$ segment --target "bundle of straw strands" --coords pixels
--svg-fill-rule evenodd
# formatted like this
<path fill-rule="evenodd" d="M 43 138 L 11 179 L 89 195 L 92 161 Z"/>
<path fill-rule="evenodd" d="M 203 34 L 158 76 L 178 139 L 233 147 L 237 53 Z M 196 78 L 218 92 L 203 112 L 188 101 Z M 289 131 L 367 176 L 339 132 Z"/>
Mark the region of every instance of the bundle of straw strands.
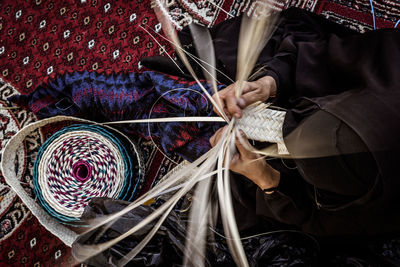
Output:
<path fill-rule="evenodd" d="M 117 263 L 118 266 L 124 266 L 141 251 L 157 231 L 161 225 L 178 201 L 182 197 L 195 187 L 187 233 L 183 264 L 191 266 L 204 266 L 206 239 L 208 228 L 215 225 L 219 209 L 227 243 L 233 258 L 238 266 L 248 266 L 248 262 L 243 248 L 234 215 L 231 197 L 229 165 L 235 149 L 235 143 L 236 135 L 240 139 L 239 129 L 243 129 L 250 138 L 276 143 L 275 149 L 269 149 L 267 154 L 277 155 L 287 153 L 283 143 L 281 129 L 275 126 L 276 132 L 261 127 L 259 131 L 250 129 L 257 125 L 270 125 L 275 122 L 278 126 L 282 124 L 285 112 L 267 109 L 268 105 L 260 103 L 248 107 L 239 121 L 234 118 L 229 120 L 222 108 L 221 100 L 216 102 L 206 90 L 202 88 L 207 97 L 216 108 L 228 125 L 218 143 L 212 149 L 195 161 L 162 180 L 158 185 L 124 209 L 98 221 L 92 221 L 89 231 L 111 223 L 124 214 L 132 210 L 170 188 L 180 184 L 181 188 L 168 200 L 140 223 L 122 235 L 112 240 L 99 244 L 89 245 L 77 243 L 73 245 L 73 254 L 78 260 L 83 261 L 101 252 L 137 231 L 150 222 L 157 219 L 159 220 L 143 240 Z M 243 16 L 238 51 L 236 96 L 241 97 L 243 84 L 248 78 L 262 49 L 273 32 L 274 26 L 278 15 L 268 3 L 260 0 L 253 17 Z M 214 51 L 210 34 L 205 28 L 192 24 L 189 26 L 193 36 L 198 55 L 206 64 L 201 64 L 206 78 L 215 92 L 217 94 L 216 69 Z M 176 52 L 197 83 L 201 86 L 200 82 L 192 68 L 178 40 L 175 28 L 167 17 L 168 11 L 161 1 L 156 1 L 154 9 L 167 37 L 173 44 Z M 219 201 L 212 201 L 211 187 L 216 184 Z"/>
<path fill-rule="evenodd" d="M 218 117 L 214 121 L 225 120 L 228 124 L 219 141 L 212 149 L 192 163 L 188 164 L 169 175 L 149 191 L 125 208 L 117 213 L 88 222 L 89 226 L 84 234 L 101 227 L 107 228 L 121 216 L 165 192 L 170 192 L 172 188 L 177 188 L 173 196 L 151 214 L 130 230 L 116 238 L 103 243 L 90 245 L 76 242 L 72 245 L 72 251 L 76 259 L 82 262 L 109 248 L 123 239 L 134 233 L 153 220 L 158 220 L 152 229 L 143 240 L 116 264 L 123 267 L 142 250 L 154 235 L 177 203 L 186 194 L 195 188 L 194 192 L 187 233 L 187 241 L 185 246 L 183 264 L 191 266 L 204 266 L 206 238 L 209 227 L 215 226 L 219 210 L 227 243 L 233 258 L 238 266 L 249 266 L 248 262 L 243 248 L 234 215 L 231 196 L 229 165 L 236 148 L 235 143 L 236 137 L 241 138 L 239 130 L 243 130 L 249 138 L 261 141 L 266 141 L 275 144 L 262 151 L 252 151 L 269 156 L 283 157 L 288 153 L 283 142 L 281 127 L 285 115 L 284 111 L 268 109 L 268 104 L 256 103 L 248 107 L 244 110 L 242 119 L 228 119 L 222 108 L 221 100 L 215 101 L 202 85 L 192 68 L 179 42 L 175 28 L 168 16 L 168 11 L 161 0 L 156 0 L 153 5 L 157 16 L 167 37 L 175 47 L 175 51 L 211 102 L 221 115 L 222 119 Z M 258 5 L 254 10 L 252 17 L 243 15 L 238 52 L 236 97 L 241 97 L 243 83 L 248 79 L 259 55 L 272 33 L 279 13 L 266 1 L 257 1 Z M 206 64 L 199 64 L 204 69 L 204 74 L 216 94 L 217 93 L 216 70 L 214 51 L 210 34 L 206 28 L 191 23 L 190 27 L 200 61 Z M 210 118 L 186 117 L 161 119 L 161 121 L 189 121 L 198 120 L 209 121 Z M 217 187 L 218 201 L 213 201 L 212 192 L 213 185 Z M 160 120 L 150 119 L 147 122 L 154 122 Z M 126 121 L 129 123 L 145 121 Z"/>

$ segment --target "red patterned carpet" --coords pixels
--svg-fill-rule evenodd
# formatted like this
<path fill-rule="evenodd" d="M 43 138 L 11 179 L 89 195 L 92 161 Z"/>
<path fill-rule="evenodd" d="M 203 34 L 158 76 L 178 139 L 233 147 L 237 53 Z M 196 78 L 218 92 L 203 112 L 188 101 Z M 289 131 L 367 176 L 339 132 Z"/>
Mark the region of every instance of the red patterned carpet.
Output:
<path fill-rule="evenodd" d="M 100 72 L 115 71 L 142 71 L 140 60 L 144 57 L 173 52 L 168 43 L 160 38 L 157 39 L 161 47 L 138 25 L 157 32 L 161 29 L 152 10 L 152 4 L 148 0 L 124 1 L 99 0 L 63 1 L 29 1 L 1 0 L 0 5 L 0 90 L 0 153 L 9 139 L 22 127 L 35 119 L 31 112 L 21 109 L 7 109 L 12 105 L 5 99 L 14 94 L 32 92 L 41 82 L 49 77 L 68 71 L 88 70 Z M 68 248 L 43 228 L 5 183 L 0 173 L 0 266 L 68 266 L 75 265 Z M 297 6 L 322 15 L 331 20 L 361 32 L 373 29 L 370 1 L 365 0 L 288 0 L 280 7 Z M 254 4 L 249 0 L 173 0 L 168 2 L 171 18 L 181 26 L 194 20 L 211 26 L 226 19 L 227 15 L 216 6 L 234 15 L 247 10 Z M 145 156 L 146 164 L 146 182 L 147 188 L 172 168 L 173 164 L 162 156 L 150 143 L 141 141 L 140 146 Z M 28 138 L 25 148 L 20 149 L 19 176 L 27 191 L 32 190 L 31 172 L 33 160 L 29 155 L 38 149 L 44 138 L 42 133 L 37 132 Z M 376 20 L 376 28 L 392 28 L 400 17 L 400 2 L 393 0 L 373 1 Z"/>

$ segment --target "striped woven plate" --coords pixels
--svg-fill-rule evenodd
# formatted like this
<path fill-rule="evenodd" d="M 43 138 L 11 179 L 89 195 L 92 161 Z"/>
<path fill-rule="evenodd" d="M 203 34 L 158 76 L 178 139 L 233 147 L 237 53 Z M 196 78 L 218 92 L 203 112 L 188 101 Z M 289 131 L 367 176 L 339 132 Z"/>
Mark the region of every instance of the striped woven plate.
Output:
<path fill-rule="evenodd" d="M 66 223 L 78 222 L 82 212 L 92 197 L 105 197 L 121 199 L 131 201 L 136 198 L 143 182 L 143 176 L 141 158 L 136 149 L 128 150 L 130 142 L 108 129 L 95 125 L 79 124 L 64 128 L 53 135 L 41 146 L 36 158 L 33 173 L 34 188 L 37 199 L 46 211 L 61 222 Z"/>

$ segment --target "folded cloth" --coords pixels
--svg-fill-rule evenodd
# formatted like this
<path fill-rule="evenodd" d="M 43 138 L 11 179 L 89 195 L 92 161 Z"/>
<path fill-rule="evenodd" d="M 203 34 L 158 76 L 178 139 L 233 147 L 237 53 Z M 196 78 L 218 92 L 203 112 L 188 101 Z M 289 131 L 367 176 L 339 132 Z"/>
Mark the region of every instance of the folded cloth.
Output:
<path fill-rule="evenodd" d="M 188 81 L 182 78 L 155 72 L 107 74 L 86 71 L 69 73 L 57 76 L 38 86 L 34 92 L 28 95 L 13 96 L 10 100 L 19 104 L 30 108 L 40 119 L 58 115 L 64 115 L 80 117 L 100 122 L 125 120 L 148 119 L 151 113 L 151 118 L 181 116 L 217 116 L 213 112 L 212 107 L 199 85 L 192 81 Z M 221 125 L 220 123 L 202 123 L 198 122 L 178 123 L 162 123 L 122 124 L 122 130 L 129 134 L 136 134 L 147 139 L 151 137 L 158 141 L 165 152 L 170 155 L 174 152 L 187 160 L 192 161 L 210 149 L 209 138 Z M 203 84 L 210 94 L 211 90 L 207 84 Z M 219 84 L 219 88 L 224 86 Z"/>

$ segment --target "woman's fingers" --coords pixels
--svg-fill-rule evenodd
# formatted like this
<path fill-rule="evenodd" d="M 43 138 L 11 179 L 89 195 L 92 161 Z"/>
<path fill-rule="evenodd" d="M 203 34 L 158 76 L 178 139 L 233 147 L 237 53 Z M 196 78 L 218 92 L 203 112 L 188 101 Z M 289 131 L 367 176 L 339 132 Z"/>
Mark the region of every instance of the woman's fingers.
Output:
<path fill-rule="evenodd" d="M 237 98 L 236 95 L 235 88 L 232 88 L 234 89 L 229 92 L 228 92 L 226 97 L 227 99 L 226 104 L 227 102 L 228 109 L 235 117 L 240 118 L 242 117 L 242 110 L 248 106 L 247 99 L 243 99 L 242 97 Z M 243 82 L 242 93 L 242 95 L 245 95 L 257 89 L 253 85 L 252 87 L 252 83 L 247 82 Z M 237 82 L 235 85 L 238 86 Z"/>
<path fill-rule="evenodd" d="M 222 109 L 230 119 L 232 115 L 240 119 L 242 116 L 242 110 L 248 106 L 258 101 L 266 101 L 269 97 L 272 91 L 275 90 L 276 92 L 276 84 L 273 78 L 269 76 L 266 76 L 254 82 L 242 82 L 242 94 L 239 100 L 236 96 L 236 89 L 239 84 L 235 83 L 228 86 L 224 89 L 213 95 L 213 99 L 218 103 L 222 103 Z M 221 116 L 220 112 L 214 106 L 214 111 L 220 116 Z"/>
<path fill-rule="evenodd" d="M 235 89 L 237 85 L 237 83 L 234 83 L 225 88 L 222 93 L 221 96 L 223 98 L 224 102 L 224 108 L 226 108 L 228 112 L 229 115 L 234 115 L 236 118 L 239 114 L 240 116 L 241 110 L 237 103 L 237 99 L 235 95 Z"/>
<path fill-rule="evenodd" d="M 242 94 L 240 98 L 236 98 L 234 87 L 228 92 L 226 92 L 225 98 L 228 111 L 236 117 L 241 119 L 243 112 L 242 114 L 242 110 L 248 106 L 258 101 L 264 101 L 269 97 L 263 95 L 263 91 L 258 87 L 258 83 L 252 82 L 243 82 Z"/>
<path fill-rule="evenodd" d="M 239 100 L 240 100 L 240 105 L 243 109 L 252 104 L 258 101 L 264 101 L 269 98 L 267 97 L 266 97 L 259 92 L 258 90 L 253 90 L 255 91 L 251 91 L 242 95 Z"/>
<path fill-rule="evenodd" d="M 209 141 L 212 147 L 214 147 L 218 142 L 221 137 L 227 126 L 225 126 L 221 128 L 216 131 L 212 137 L 210 137 Z"/>
<path fill-rule="evenodd" d="M 238 150 L 242 159 L 253 159 L 257 158 L 257 156 L 253 151 L 252 153 L 253 148 L 251 144 L 249 142 L 246 136 L 243 131 L 240 130 L 241 136 L 236 138 L 235 143 Z"/>
<path fill-rule="evenodd" d="M 213 95 L 212 97 L 215 102 L 222 105 L 221 110 L 223 110 L 225 114 L 229 117 L 230 117 L 230 115 L 228 111 L 227 106 L 225 102 L 226 94 L 231 90 L 232 90 L 233 85 L 234 84 L 230 85 L 218 92 Z M 222 116 L 218 110 L 214 105 L 213 108 L 213 109 L 215 113 L 219 116 Z"/>
<path fill-rule="evenodd" d="M 234 154 L 231 160 L 229 168 L 233 171 L 241 174 L 247 177 L 249 177 L 252 172 L 256 170 L 253 168 L 258 166 L 254 164 L 254 159 L 258 158 L 256 157 L 258 156 L 254 153 L 250 151 L 252 151 L 252 147 L 248 141 L 244 133 L 242 131 L 241 137 L 237 137 L 235 141 L 235 142 L 238 152 Z"/>
<path fill-rule="evenodd" d="M 222 109 L 228 117 L 229 119 L 233 116 L 231 115 L 234 114 L 238 112 L 241 113 L 241 109 L 240 108 L 237 104 L 237 102 L 236 98 L 234 94 L 234 90 L 233 85 L 231 85 L 217 93 L 212 96 L 213 100 L 218 104 L 222 104 Z M 219 116 L 221 116 L 221 115 L 217 108 L 214 105 L 213 109 L 215 113 Z"/>
<path fill-rule="evenodd" d="M 240 155 L 239 153 L 235 153 L 232 157 L 230 164 L 230 168 L 232 169 L 233 168 L 240 163 Z"/>
<path fill-rule="evenodd" d="M 220 97 L 219 93 L 217 93 L 212 96 L 212 97 L 214 101 L 218 104 L 220 104 L 223 106 L 220 108 L 224 109 L 224 105 L 225 106 L 223 98 Z M 213 110 L 218 116 L 222 116 L 221 115 L 216 106 L 213 106 Z"/>
<path fill-rule="evenodd" d="M 237 118 L 241 118 L 242 114 L 242 109 L 239 107 L 237 98 L 236 97 L 234 93 L 235 92 L 232 92 L 226 96 L 225 100 L 228 112 Z"/>

